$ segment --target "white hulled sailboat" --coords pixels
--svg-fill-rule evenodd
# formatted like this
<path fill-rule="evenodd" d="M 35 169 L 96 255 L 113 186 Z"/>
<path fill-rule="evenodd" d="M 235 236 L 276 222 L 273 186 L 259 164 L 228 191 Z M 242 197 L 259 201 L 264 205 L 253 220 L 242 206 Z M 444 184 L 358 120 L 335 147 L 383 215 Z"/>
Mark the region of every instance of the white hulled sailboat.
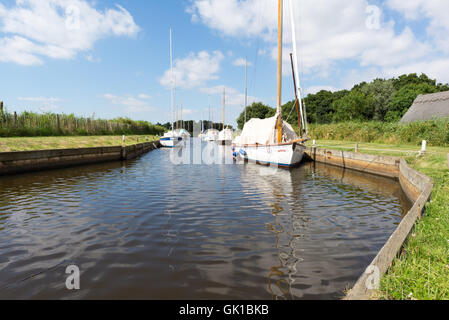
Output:
<path fill-rule="evenodd" d="M 234 140 L 235 148 L 235 157 L 265 165 L 275 165 L 288 168 L 296 166 L 302 161 L 305 151 L 305 147 L 303 143 L 308 140 L 306 137 L 300 139 L 290 124 L 283 120 L 282 115 L 282 65 L 283 31 L 283 0 L 279 0 L 278 23 L 278 62 L 277 81 L 278 85 L 277 92 L 277 111 L 274 117 L 266 119 L 252 119 L 246 123 L 241 135 Z M 301 100 L 301 91 L 299 87 L 297 93 L 300 101 L 297 100 L 297 108 L 301 108 L 300 117 L 300 127 L 306 128 L 303 106 Z M 294 54 L 296 60 L 296 44 L 293 15 L 291 14 L 292 21 Z M 292 7 L 292 3 L 290 2 L 291 13 L 293 12 Z M 301 130 L 302 132 L 307 130 Z"/>
<path fill-rule="evenodd" d="M 171 94 L 170 109 L 172 124 L 172 130 L 164 134 L 164 135 L 160 140 L 160 142 L 163 147 L 172 148 L 178 145 L 183 139 L 183 137 L 179 130 L 175 130 L 174 119 L 174 89 L 173 66 L 173 56 L 172 35 L 172 31 L 170 28 L 170 55 L 171 89 Z"/>

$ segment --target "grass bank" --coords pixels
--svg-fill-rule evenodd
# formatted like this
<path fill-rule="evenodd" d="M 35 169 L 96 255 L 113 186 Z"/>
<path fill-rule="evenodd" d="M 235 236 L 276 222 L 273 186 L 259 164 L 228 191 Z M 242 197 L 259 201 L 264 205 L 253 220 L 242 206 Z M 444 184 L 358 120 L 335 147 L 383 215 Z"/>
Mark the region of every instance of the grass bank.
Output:
<path fill-rule="evenodd" d="M 309 129 L 311 135 L 314 139 L 331 140 L 352 141 L 374 143 L 399 144 L 420 145 L 423 140 L 427 140 L 430 146 L 436 146 L 449 147 L 449 119 L 441 119 L 439 120 L 427 121 L 404 124 L 371 121 L 369 122 L 344 122 L 320 125 L 312 124 Z"/>
<path fill-rule="evenodd" d="M 58 137 L 31 137 L 9 138 L 0 138 L 0 152 L 30 151 L 37 150 L 63 149 L 96 147 L 115 146 L 126 146 L 144 142 L 158 140 L 159 138 L 153 135 L 132 135 L 130 136 L 126 136 L 125 142 L 122 141 L 122 136 L 80 136 Z"/>
<path fill-rule="evenodd" d="M 434 180 L 434 187 L 431 200 L 427 205 L 425 216 L 417 223 L 414 231 L 407 241 L 400 257 L 396 258 L 387 275 L 382 280 L 378 299 L 397 299 L 401 300 L 414 299 L 422 300 L 429 299 L 449 299 L 449 247 L 449 172 L 447 154 L 449 154 L 449 147 L 429 147 L 426 155 L 418 157 L 417 152 L 421 149 L 412 144 L 359 143 L 359 152 L 371 154 L 378 154 L 404 157 L 413 168 L 425 174 Z M 357 140 L 350 141 L 332 140 L 318 140 L 317 144 L 322 147 L 348 151 L 354 148 Z"/>

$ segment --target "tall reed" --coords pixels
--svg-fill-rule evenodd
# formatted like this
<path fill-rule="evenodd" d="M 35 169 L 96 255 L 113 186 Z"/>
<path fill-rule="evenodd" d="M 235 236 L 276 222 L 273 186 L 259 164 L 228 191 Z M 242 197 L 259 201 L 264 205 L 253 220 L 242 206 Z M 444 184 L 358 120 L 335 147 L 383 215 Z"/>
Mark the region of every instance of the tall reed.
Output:
<path fill-rule="evenodd" d="M 158 135 L 162 134 L 166 130 L 162 126 L 154 125 L 145 121 L 134 121 L 129 119 L 123 118 L 108 120 L 77 117 L 75 115 L 57 114 L 51 113 L 39 114 L 31 112 L 25 112 L 18 114 L 5 111 L 0 113 L 0 137 L 39 136 L 65 136 L 88 135 L 112 135 L 135 134 L 141 134 Z"/>

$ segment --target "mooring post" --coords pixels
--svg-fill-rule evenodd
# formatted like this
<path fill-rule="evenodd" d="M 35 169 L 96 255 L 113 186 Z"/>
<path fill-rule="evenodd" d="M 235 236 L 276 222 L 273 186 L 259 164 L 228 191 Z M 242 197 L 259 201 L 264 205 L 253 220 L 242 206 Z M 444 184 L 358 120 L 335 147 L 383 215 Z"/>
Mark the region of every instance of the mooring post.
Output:
<path fill-rule="evenodd" d="M 356 143 L 355 146 L 355 153 L 358 153 L 359 147 L 358 143 Z"/>
<path fill-rule="evenodd" d="M 126 139 L 125 135 L 123 135 L 122 138 L 123 143 L 124 143 Z"/>
<path fill-rule="evenodd" d="M 428 141 L 424 140 L 422 142 L 422 148 L 420 153 L 422 154 L 426 153 L 427 146 L 427 142 Z"/>

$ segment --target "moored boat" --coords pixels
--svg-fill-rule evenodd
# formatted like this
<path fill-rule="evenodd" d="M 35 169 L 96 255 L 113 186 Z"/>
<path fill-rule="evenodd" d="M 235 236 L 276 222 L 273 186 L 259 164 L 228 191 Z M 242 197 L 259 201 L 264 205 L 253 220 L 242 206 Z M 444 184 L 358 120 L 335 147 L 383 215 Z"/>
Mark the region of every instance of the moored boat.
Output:
<path fill-rule="evenodd" d="M 274 117 L 266 119 L 252 119 L 245 124 L 242 134 L 234 140 L 234 157 L 265 165 L 274 165 L 288 168 L 296 166 L 302 161 L 305 151 L 305 147 L 304 143 L 308 140 L 307 135 L 307 127 L 304 107 L 301 98 L 301 91 L 300 87 L 296 88 L 296 83 L 299 85 L 299 77 L 297 82 L 295 76 L 295 64 L 297 70 L 296 45 L 293 14 L 292 6 L 290 1 L 292 24 L 293 48 L 296 64 L 291 57 L 296 99 L 296 106 L 298 113 L 298 121 L 301 133 L 305 136 L 300 138 L 289 123 L 283 120 L 282 113 L 282 54 L 283 44 L 282 40 L 283 34 L 283 0 L 279 0 L 279 10 L 278 15 L 279 19 L 278 36 L 278 62 L 277 81 L 278 85 L 277 96 L 277 111 Z"/>

